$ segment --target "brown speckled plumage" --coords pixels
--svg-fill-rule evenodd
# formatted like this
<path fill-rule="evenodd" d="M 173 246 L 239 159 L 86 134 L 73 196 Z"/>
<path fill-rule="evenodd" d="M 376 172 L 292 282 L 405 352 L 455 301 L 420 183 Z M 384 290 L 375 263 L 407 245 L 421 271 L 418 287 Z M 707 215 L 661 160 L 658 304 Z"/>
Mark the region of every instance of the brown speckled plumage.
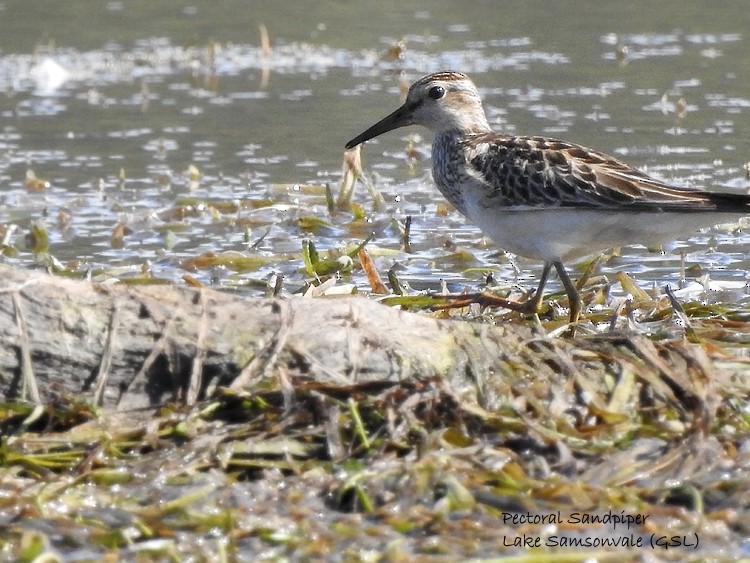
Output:
<path fill-rule="evenodd" d="M 750 196 L 743 194 L 713 193 L 698 189 L 668 185 L 611 156 L 576 144 L 545 137 L 508 136 L 493 132 L 488 124 L 477 89 L 468 77 L 462 73 L 447 71 L 424 76 L 411 85 L 405 104 L 346 144 L 347 149 L 398 127 L 420 123 L 435 134 L 432 147 L 433 176 L 438 189 L 459 211 L 473 221 L 500 246 L 514 253 L 546 261 L 532 308 L 539 306 L 548 274 L 555 267 L 567 291 L 571 305 L 571 322 L 576 323 L 580 309 L 580 298 L 562 263 L 613 246 L 639 243 L 650 244 L 661 243 L 723 220 L 750 214 Z"/>

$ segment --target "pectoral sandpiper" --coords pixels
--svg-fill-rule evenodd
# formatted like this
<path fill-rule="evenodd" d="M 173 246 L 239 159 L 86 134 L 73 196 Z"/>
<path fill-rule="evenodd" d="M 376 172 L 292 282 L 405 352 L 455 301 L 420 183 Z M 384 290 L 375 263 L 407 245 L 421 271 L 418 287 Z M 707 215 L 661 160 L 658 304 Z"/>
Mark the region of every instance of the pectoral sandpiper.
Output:
<path fill-rule="evenodd" d="M 438 189 L 457 210 L 477 224 L 484 233 L 503 249 L 519 255 L 545 261 L 537 292 L 527 303 L 527 311 L 539 310 L 549 273 L 554 265 L 569 298 L 571 326 L 575 326 L 581 311 L 581 298 L 562 264 L 611 247 L 640 243 L 650 245 L 661 244 L 699 229 L 750 214 L 750 195 L 708 192 L 704 190 L 667 185 L 613 157 L 576 144 L 545 137 L 510 136 L 493 132 L 488 123 L 477 88 L 463 73 L 446 71 L 428 75 L 418 80 L 410 87 L 405 104 L 347 143 L 348 149 L 391 130 L 413 124 L 425 126 L 434 133 L 432 148 L 432 173 Z"/>

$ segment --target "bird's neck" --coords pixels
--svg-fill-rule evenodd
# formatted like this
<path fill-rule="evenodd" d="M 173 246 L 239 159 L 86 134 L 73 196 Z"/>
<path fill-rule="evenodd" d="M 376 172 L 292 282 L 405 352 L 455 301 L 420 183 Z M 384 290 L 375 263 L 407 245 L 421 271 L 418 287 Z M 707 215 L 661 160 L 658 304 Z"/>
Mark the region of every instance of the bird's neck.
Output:
<path fill-rule="evenodd" d="M 432 146 L 432 165 L 433 179 L 439 190 L 449 202 L 459 210 L 462 214 L 466 215 L 466 208 L 464 200 L 464 195 L 461 189 L 461 185 L 465 177 L 466 156 L 461 142 L 472 134 L 453 130 L 446 130 L 435 134 Z"/>
<path fill-rule="evenodd" d="M 468 128 L 460 129 L 456 128 L 439 131 L 434 133 L 432 146 L 433 154 L 435 151 L 450 152 L 457 151 L 464 141 L 478 135 L 492 133 L 492 129 L 485 122 L 484 126 L 479 126 L 472 128 Z"/>
<path fill-rule="evenodd" d="M 475 107 L 471 107 L 455 116 L 455 121 L 450 128 L 455 129 L 457 134 L 461 136 L 467 136 L 491 132 L 492 130 L 487 120 L 485 112 L 480 105 Z"/>
<path fill-rule="evenodd" d="M 441 142 L 453 142 L 475 135 L 487 133 L 491 133 L 492 130 L 483 113 L 471 119 L 467 119 L 441 130 L 435 130 L 435 138 L 436 142 L 440 138 Z"/>

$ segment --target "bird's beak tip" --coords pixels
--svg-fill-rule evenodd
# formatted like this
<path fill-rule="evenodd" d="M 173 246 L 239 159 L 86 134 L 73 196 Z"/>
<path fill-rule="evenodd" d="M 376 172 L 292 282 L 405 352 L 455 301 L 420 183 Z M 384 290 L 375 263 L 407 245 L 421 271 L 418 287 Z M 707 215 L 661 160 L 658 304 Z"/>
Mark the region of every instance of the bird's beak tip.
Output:
<path fill-rule="evenodd" d="M 401 107 L 353 139 L 346 143 L 345 148 L 350 149 L 366 141 L 391 130 L 409 125 L 413 123 L 411 116 L 405 109 L 405 107 Z"/>

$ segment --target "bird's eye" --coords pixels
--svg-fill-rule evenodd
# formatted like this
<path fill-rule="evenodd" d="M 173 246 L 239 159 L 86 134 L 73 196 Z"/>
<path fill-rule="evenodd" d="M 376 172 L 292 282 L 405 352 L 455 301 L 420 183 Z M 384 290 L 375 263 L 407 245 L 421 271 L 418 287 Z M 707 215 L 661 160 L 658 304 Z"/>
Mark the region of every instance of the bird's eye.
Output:
<path fill-rule="evenodd" d="M 437 100 L 441 98 L 445 95 L 446 91 L 443 86 L 433 86 L 428 92 L 429 97 L 435 100 Z"/>

